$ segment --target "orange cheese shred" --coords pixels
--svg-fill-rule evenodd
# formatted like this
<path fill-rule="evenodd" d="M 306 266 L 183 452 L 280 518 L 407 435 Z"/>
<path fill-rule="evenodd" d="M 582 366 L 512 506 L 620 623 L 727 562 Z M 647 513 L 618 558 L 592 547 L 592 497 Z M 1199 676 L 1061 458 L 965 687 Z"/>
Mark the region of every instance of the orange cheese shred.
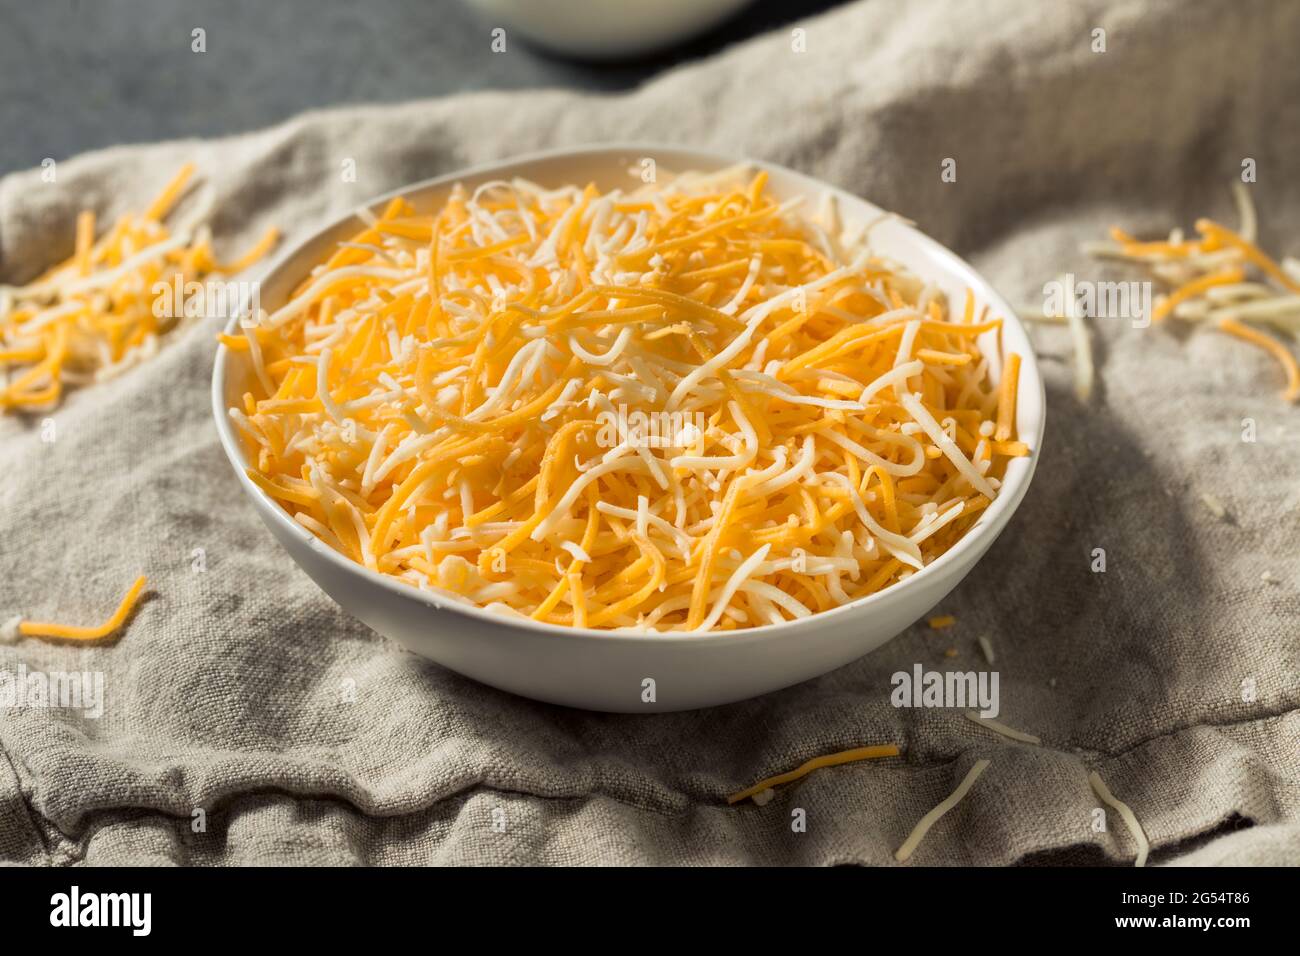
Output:
<path fill-rule="evenodd" d="M 900 756 L 901 750 L 896 744 L 860 747 L 820 756 L 807 761 L 791 771 L 763 779 L 750 787 L 725 797 L 728 805 L 733 805 L 781 785 L 796 781 L 816 770 L 851 763 Z"/>
<path fill-rule="evenodd" d="M 1293 292 L 1300 293 L 1300 283 L 1289 276 L 1275 261 L 1256 246 L 1228 228 L 1208 219 L 1199 219 L 1196 224 L 1196 229 L 1205 236 L 1207 248 L 1212 249 L 1228 246 L 1239 249 L 1248 260 L 1276 282 Z"/>
<path fill-rule="evenodd" d="M 1300 369 L 1295 358 L 1281 342 L 1257 330 L 1230 318 L 1225 318 L 1218 324 L 1222 330 L 1238 338 L 1264 349 L 1280 363 L 1285 373 L 1287 381 L 1284 397 L 1287 402 L 1295 402 L 1300 396 Z"/>
<path fill-rule="evenodd" d="M 1230 269 L 1223 272 L 1210 274 L 1191 280 L 1168 294 L 1164 300 L 1153 309 L 1152 318 L 1157 321 L 1163 320 L 1180 304 L 1196 297 L 1212 287 L 1241 282 L 1244 278 L 1244 273 L 1239 269 Z"/>
<path fill-rule="evenodd" d="M 1020 363 L 1020 355 L 1011 352 L 1007 358 L 997 402 L 997 418 L 994 436 L 997 441 L 1005 441 L 1011 439 L 1015 432 L 1015 419 Z"/>
<path fill-rule="evenodd" d="M 24 636 L 84 641 L 94 641 L 110 636 L 122 626 L 130 614 L 146 584 L 146 577 L 140 576 L 132 585 L 111 617 L 99 626 L 87 627 L 45 622 L 21 621 L 18 625 L 18 632 Z"/>

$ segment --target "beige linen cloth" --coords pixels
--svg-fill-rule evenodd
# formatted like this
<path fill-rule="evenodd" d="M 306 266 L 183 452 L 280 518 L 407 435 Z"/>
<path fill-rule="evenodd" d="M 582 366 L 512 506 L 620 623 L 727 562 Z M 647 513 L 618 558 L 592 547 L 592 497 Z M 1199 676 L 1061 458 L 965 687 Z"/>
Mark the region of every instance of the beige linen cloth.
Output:
<path fill-rule="evenodd" d="M 1300 862 L 1300 411 L 1281 402 L 1281 373 L 1265 354 L 1220 334 L 1096 321 L 1098 389 L 1086 404 L 1073 395 L 1068 335 L 1058 326 L 1034 332 L 1049 391 L 1048 431 L 1032 490 L 1000 541 L 940 610 L 958 619 L 948 632 L 917 626 L 868 657 L 820 679 L 746 703 L 679 715 L 609 716 L 541 705 L 487 688 L 411 655 L 347 617 L 301 573 L 260 524 L 218 447 L 208 403 L 214 325 L 180 333 L 152 361 L 117 380 L 75 392 L 51 416 L 0 419 L 0 615 L 92 622 L 112 608 L 136 574 L 149 574 L 149 595 L 117 644 L 92 648 L 25 641 L 0 646 L 0 670 L 102 671 L 106 696 L 102 718 L 33 707 L 0 710 L 0 859 L 32 864 L 187 863 L 887 864 L 915 823 L 983 756 L 993 762 L 960 806 L 935 827 L 909 864 L 1132 863 L 1136 846 L 1114 813 L 1097 833 L 1087 773 L 1095 768 L 1146 827 L 1156 863 Z M 785 163 L 898 211 L 968 258 L 1012 300 L 1042 304 L 1044 282 L 1067 270 L 1086 280 L 1108 276 L 1076 250 L 1114 221 L 1142 233 L 1233 214 L 1227 184 L 1252 157 L 1266 245 L 1300 255 L 1300 72 L 1292 68 L 1300 4 L 931 2 L 864 0 L 673 71 L 627 96 L 518 91 L 310 114 L 266 131 L 220 140 L 119 148 L 61 163 L 54 185 L 30 171 L 0 180 L 0 282 L 24 281 L 71 249 L 75 211 L 87 203 L 107 218 L 143 202 L 186 159 L 200 164 L 204 185 L 178 212 L 182 220 L 210 202 L 221 250 L 240 251 L 272 223 L 293 237 L 387 189 L 469 165 L 551 146 L 631 139 L 706 147 Z M 1042 748 L 1011 744 L 951 711 L 892 708 L 889 675 L 901 669 L 981 669 L 980 634 L 995 648 L 1004 722 L 1042 736 Z M 723 795 L 824 752 L 892 740 L 903 758 L 818 771 L 761 806 L 726 806 Z M 940 181 L 944 159 L 957 159 L 957 182 Z M 1208 492 L 1228 510 L 1222 521 L 1201 500 Z M 1093 549 L 1106 549 L 1106 572 L 1091 571 Z M 42 418 L 55 419 L 56 441 L 42 442 Z M 1245 418 L 1256 422 L 1257 442 L 1241 441 Z M 1093 52 L 1094 29 L 1105 29 L 1106 52 Z M 793 810 L 806 811 L 806 832 L 791 828 Z"/>

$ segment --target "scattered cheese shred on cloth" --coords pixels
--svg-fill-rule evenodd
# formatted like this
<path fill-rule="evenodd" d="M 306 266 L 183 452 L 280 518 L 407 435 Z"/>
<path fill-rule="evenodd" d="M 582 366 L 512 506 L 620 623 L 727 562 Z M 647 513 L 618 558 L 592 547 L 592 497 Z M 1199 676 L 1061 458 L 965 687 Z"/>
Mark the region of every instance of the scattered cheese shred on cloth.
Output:
<path fill-rule="evenodd" d="M 733 805 L 749 798 L 755 798 L 771 789 L 800 779 L 815 770 L 857 762 L 898 756 L 901 750 L 895 745 L 877 745 L 857 748 L 819 756 L 806 761 L 791 771 L 766 778 L 751 786 L 727 797 L 727 803 Z"/>
<path fill-rule="evenodd" d="M 1122 323 L 1095 323 L 1096 388 L 1086 408 L 1074 395 L 1068 328 L 1035 326 L 1050 412 L 1035 481 L 1010 526 L 939 609 L 960 623 L 939 637 L 922 624 L 842 670 L 764 698 L 695 713 L 596 715 L 528 702 L 467 681 L 372 634 L 323 596 L 264 530 L 217 445 L 209 400 L 215 322 L 179 329 L 152 359 L 111 380 L 69 390 L 53 413 L 0 415 L 0 619 L 91 621 L 137 572 L 163 597 L 132 616 L 126 638 L 110 646 L 21 641 L 0 647 L 0 671 L 102 672 L 104 717 L 59 708 L 7 707 L 0 723 L 0 857 L 32 863 L 633 863 L 891 865 L 899 843 L 978 758 L 993 761 L 955 809 L 929 831 L 909 865 L 1134 862 L 1134 843 L 1113 813 L 1108 833 L 1093 832 L 1092 769 L 1139 815 L 1154 865 L 1172 862 L 1283 862 L 1300 858 L 1300 695 L 1295 491 L 1300 485 L 1294 409 L 1278 400 L 1282 380 L 1271 357 L 1219 333 L 1179 337 Z M 1223 184 L 1247 155 L 1259 162 L 1260 229 L 1279 252 L 1300 232 L 1300 186 L 1285 174 L 1300 153 L 1300 127 L 1277 121 L 1300 103 L 1300 74 L 1290 69 L 1300 5 L 1188 3 L 1080 3 L 1048 18 L 1033 3 L 898 3 L 870 0 L 804 22 L 809 52 L 792 53 L 787 28 L 670 73 L 627 95 L 510 92 L 313 114 L 247 137 L 118 149 L 61 162 L 57 186 L 28 171 L 0 178 L 0 283 L 25 284 L 71 253 L 77 211 L 95 207 L 104 219 L 144 207 L 181 164 L 194 161 L 212 195 L 215 233 L 237 256 L 277 224 L 289 240 L 389 189 L 536 148 L 597 140 L 687 143 L 789 164 L 904 214 L 966 258 L 1013 302 L 1039 294 L 1045 277 L 1096 268 L 1076 243 L 1118 221 L 1141 233 L 1203 214 L 1237 227 Z M 917 666 L 939 671 L 998 670 L 1001 716 L 1047 742 L 1037 748 L 973 727 L 961 711 L 891 707 L 891 676 Z M 724 801 L 762 777 L 856 741 L 897 741 L 906 756 L 810 773 L 765 806 Z M 1221 498 L 1233 520 L 1215 521 L 1199 494 Z M 1111 51 L 1092 54 L 1089 30 L 1106 25 Z M 983 634 L 998 651 L 991 669 L 973 647 Z M 358 183 L 340 183 L 340 158 L 355 158 Z M 942 159 L 958 158 L 957 182 L 940 182 Z M 791 831 L 792 808 L 806 811 L 807 832 Z M 1257 441 L 1242 442 L 1243 419 L 1254 419 Z M 949 633 L 964 654 L 944 659 Z"/>
<path fill-rule="evenodd" d="M 1240 221 L 1239 232 L 1204 217 L 1196 221 L 1197 240 L 1186 239 L 1179 228 L 1172 231 L 1167 240 L 1141 241 L 1113 226 L 1111 242 L 1085 242 L 1084 250 L 1097 257 L 1118 259 L 1140 267 L 1169 287 L 1152 309 L 1150 319 L 1161 323 L 1172 316 L 1192 323 L 1209 321 L 1222 331 L 1262 349 L 1275 359 L 1286 377 L 1283 400 L 1293 403 L 1300 399 L 1300 365 L 1286 344 L 1242 320 L 1266 323 L 1293 340 L 1300 331 L 1300 260 L 1288 257 L 1280 263 L 1259 248 L 1255 236 L 1259 222 L 1249 186 L 1239 181 L 1232 183 Z M 1065 317 L 1074 338 L 1077 392 L 1083 400 L 1089 396 L 1094 373 L 1090 341 L 1074 300 L 1065 301 Z"/>
<path fill-rule="evenodd" d="M 140 214 L 124 214 L 97 240 L 95 211 L 83 209 L 76 217 L 74 253 L 70 258 L 44 271 L 36 280 L 15 286 L 0 285 L 0 410 L 48 411 L 58 403 L 67 384 L 89 384 L 113 378 L 156 353 L 160 337 L 207 315 L 210 303 L 227 302 L 227 296 L 208 295 L 206 283 L 223 279 L 259 261 L 278 241 L 278 231 L 270 228 L 246 254 L 232 263 L 218 263 L 206 225 L 172 234 L 163 223 L 191 182 L 196 168 L 187 162 Z"/>
<path fill-rule="evenodd" d="M 146 577 L 140 576 L 134 582 L 114 612 L 103 624 L 95 626 L 82 626 L 57 623 L 21 620 L 17 625 L 17 633 L 29 637 L 89 641 L 99 640 L 114 634 L 123 625 L 135 606 L 146 583 Z"/>

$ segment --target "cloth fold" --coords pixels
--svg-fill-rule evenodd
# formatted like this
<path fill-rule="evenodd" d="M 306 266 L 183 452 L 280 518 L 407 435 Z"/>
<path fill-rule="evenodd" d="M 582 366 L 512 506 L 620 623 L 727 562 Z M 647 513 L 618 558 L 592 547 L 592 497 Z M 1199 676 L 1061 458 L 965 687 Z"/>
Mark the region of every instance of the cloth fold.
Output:
<path fill-rule="evenodd" d="M 1047 434 L 1034 484 L 1009 529 L 941 609 L 958 620 L 949 631 L 915 627 L 864 659 L 799 687 L 723 708 L 645 717 L 583 713 L 527 701 L 484 687 L 411 655 L 347 617 L 291 563 L 244 500 L 218 446 L 207 403 L 216 329 L 209 323 L 177 333 L 150 362 L 113 381 L 74 391 L 51 413 L 0 418 L 0 618 L 97 619 L 141 572 L 151 585 L 122 640 L 95 648 L 24 640 L 0 647 L 0 672 L 102 672 L 103 717 L 52 707 L 0 708 L 0 860 L 24 863 L 561 863 L 886 864 L 913 826 L 983 756 L 993 764 L 915 853 L 913 864 L 1132 863 L 1135 845 L 1113 813 L 1098 831 L 1087 773 L 1095 768 L 1144 825 L 1156 863 L 1296 862 L 1300 857 L 1299 413 L 1279 400 L 1280 380 L 1267 355 L 1205 329 L 1186 333 L 1101 319 L 1093 323 L 1100 382 L 1087 404 L 1073 395 L 1068 332 L 1055 326 L 1035 331 L 1050 394 Z M 202 183 L 176 211 L 181 222 L 209 215 L 220 253 L 238 253 L 273 223 L 293 237 L 381 192 L 462 167 L 550 146 L 629 139 L 702 146 L 791 165 L 896 210 L 969 259 L 1013 300 L 1041 304 L 1043 283 L 1068 270 L 1081 278 L 1114 277 L 1077 251 L 1114 221 L 1137 233 L 1233 213 L 1226 185 L 1252 157 L 1265 246 L 1300 252 L 1300 186 L 1285 174 L 1300 143 L 1300 74 L 1269 66 L 1291 62 L 1300 6 L 1281 2 L 1224 7 L 1211 2 L 925 3 L 863 0 L 673 71 L 630 94 L 480 93 L 436 101 L 311 113 L 262 132 L 222 139 L 115 148 L 59 163 L 53 184 L 33 170 L 0 179 L 0 282 L 23 282 L 71 252 L 75 211 L 89 204 L 104 220 L 140 204 L 187 159 L 199 164 Z M 892 708 L 890 675 L 900 670 L 983 670 L 980 636 L 995 648 L 1003 721 L 1044 738 L 1042 748 L 1013 744 L 949 710 Z M 903 758 L 820 770 L 758 805 L 726 806 L 724 796 L 821 753 L 887 741 L 902 745 Z M 1228 508 L 1222 521 L 1200 502 L 1207 492 Z M 795 808 L 807 811 L 806 833 L 790 828 Z M 941 180 L 944 159 L 956 159 L 956 182 Z M 1242 442 L 1244 420 L 1256 422 L 1257 442 Z"/>

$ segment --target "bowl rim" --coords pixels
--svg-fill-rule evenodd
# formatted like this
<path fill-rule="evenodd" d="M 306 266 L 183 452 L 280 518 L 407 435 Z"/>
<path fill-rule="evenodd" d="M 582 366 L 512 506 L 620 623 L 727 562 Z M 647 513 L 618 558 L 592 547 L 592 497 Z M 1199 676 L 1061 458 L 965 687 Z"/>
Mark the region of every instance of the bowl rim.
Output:
<path fill-rule="evenodd" d="M 1014 472 L 1005 477 L 998 496 L 956 544 L 918 572 L 869 596 L 799 619 L 729 631 L 685 632 L 619 631 L 564 625 L 511 616 L 459 601 L 450 600 L 372 570 L 323 545 L 245 474 L 248 464 L 228 413 L 225 397 L 226 370 L 234 351 L 219 343 L 215 356 L 211 392 L 212 409 L 220 442 L 241 486 L 263 515 L 287 533 L 316 548 L 317 555 L 340 571 L 357 575 L 403 599 L 419 601 L 434 610 L 451 611 L 481 623 L 509 627 L 550 639 L 616 641 L 637 644 L 679 641 L 695 645 L 746 644 L 821 626 L 846 616 L 861 616 L 882 604 L 906 599 L 907 594 L 957 564 L 968 551 L 978 555 L 1003 531 L 1028 490 L 1040 456 L 1046 420 L 1045 388 L 1027 331 L 1016 312 L 994 286 L 962 258 L 906 220 L 898 219 L 894 224 L 912 236 L 920 248 L 945 271 L 981 294 L 983 301 L 1021 334 L 1027 346 L 1021 353 L 1019 396 L 1029 399 L 1034 424 L 1032 434 L 1019 436 L 1032 452 Z M 463 179 L 504 176 L 519 165 L 569 158 L 622 154 L 707 161 L 719 169 L 740 165 L 771 172 L 796 183 L 801 190 L 822 190 L 888 214 L 874 203 L 827 182 L 773 162 L 673 144 L 622 141 L 545 149 L 459 169 L 447 174 L 411 183 L 364 201 L 348 213 L 335 217 L 278 251 L 257 280 L 261 285 L 292 263 L 307 247 L 353 218 L 363 225 L 362 210 L 373 214 L 394 198 L 454 184 Z M 236 333 L 240 309 L 236 309 L 223 327 L 225 334 Z"/>

